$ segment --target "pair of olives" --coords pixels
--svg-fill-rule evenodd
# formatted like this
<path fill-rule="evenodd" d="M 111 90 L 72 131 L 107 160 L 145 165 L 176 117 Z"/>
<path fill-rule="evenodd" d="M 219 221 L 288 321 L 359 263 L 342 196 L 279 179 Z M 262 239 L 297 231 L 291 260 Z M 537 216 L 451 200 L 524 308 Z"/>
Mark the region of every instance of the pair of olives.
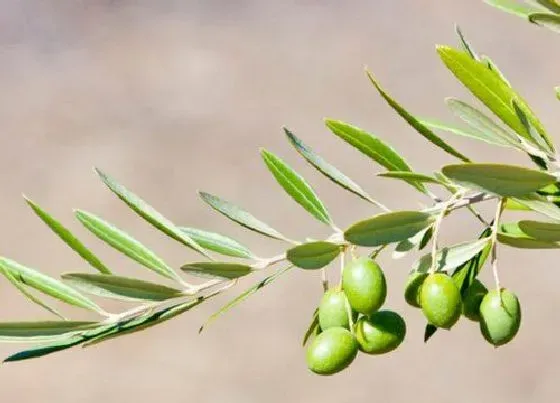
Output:
<path fill-rule="evenodd" d="M 384 274 L 380 267 L 372 260 L 368 258 L 357 258 L 348 263 L 343 269 L 341 287 L 333 288 L 326 291 L 319 306 L 318 317 L 321 332 L 312 342 L 308 348 L 306 356 L 308 368 L 315 373 L 322 375 L 330 375 L 345 369 L 356 357 L 359 351 L 369 354 L 384 354 L 397 348 L 405 338 L 406 326 L 402 317 L 393 311 L 385 310 L 379 310 L 386 300 L 387 288 Z"/>
<path fill-rule="evenodd" d="M 482 335 L 487 341 L 495 346 L 499 346 L 507 343 L 515 337 L 521 324 L 521 309 L 517 296 L 509 290 L 503 288 L 489 291 L 477 278 L 462 295 L 453 278 L 443 273 L 414 273 L 409 277 L 405 290 L 405 298 L 408 304 L 422 309 L 424 315 L 430 324 L 441 328 L 450 329 L 459 319 L 462 314 L 470 320 L 479 322 Z"/>

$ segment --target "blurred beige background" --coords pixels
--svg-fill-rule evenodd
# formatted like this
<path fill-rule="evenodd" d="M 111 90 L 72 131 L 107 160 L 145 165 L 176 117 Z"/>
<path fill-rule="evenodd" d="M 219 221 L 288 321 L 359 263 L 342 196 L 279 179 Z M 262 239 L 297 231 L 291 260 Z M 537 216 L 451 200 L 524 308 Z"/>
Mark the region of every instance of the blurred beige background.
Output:
<path fill-rule="evenodd" d="M 479 52 L 490 54 L 539 114 L 553 136 L 560 128 L 552 87 L 558 85 L 559 37 L 472 0 L 328 1 L 22 1 L 3 0 L 0 15 L 0 224 L 0 253 L 56 276 L 63 271 L 92 270 L 60 242 L 28 209 L 20 196 L 23 191 L 76 231 L 116 272 L 156 279 L 86 233 L 72 218 L 72 208 L 79 207 L 97 213 L 135 235 L 175 266 L 199 257 L 164 237 L 133 215 L 100 184 L 90 167 L 99 166 L 145 198 L 177 223 L 222 231 L 243 241 L 264 257 L 278 253 L 284 245 L 242 230 L 208 209 L 197 198 L 195 189 L 208 190 L 236 202 L 293 238 L 326 236 L 327 232 L 282 192 L 261 163 L 257 147 L 267 147 L 287 160 L 309 179 L 341 227 L 375 212 L 372 207 L 337 188 L 299 160 L 282 136 L 281 125 L 287 126 L 391 208 L 417 208 L 426 201 L 410 187 L 373 176 L 382 170 L 329 134 L 322 124 L 324 116 L 339 118 L 370 129 L 400 150 L 418 171 L 428 172 L 451 160 L 407 127 L 380 99 L 363 76 L 363 65 L 370 66 L 385 87 L 416 114 L 450 120 L 443 103 L 444 96 L 469 97 L 440 63 L 434 51 L 434 43 L 456 43 L 452 25 L 458 22 Z M 502 283 L 519 293 L 525 316 L 519 337 L 511 344 L 496 351 L 483 341 L 475 325 L 463 319 L 451 332 L 439 332 L 427 346 L 422 343 L 424 321 L 419 312 L 404 306 L 401 287 L 414 256 L 393 262 L 387 253 L 381 260 L 389 279 L 390 294 L 386 305 L 407 315 L 408 339 L 396 353 L 379 357 L 359 357 L 347 372 L 325 379 L 307 372 L 300 340 L 321 292 L 318 273 L 293 271 L 231 312 L 199 336 L 197 327 L 218 307 L 257 279 L 245 279 L 237 289 L 165 325 L 85 350 L 76 349 L 24 363 L 0 366 L 0 395 L 3 402 L 313 402 L 409 401 L 422 402 L 552 402 L 557 398 L 560 353 L 557 347 L 559 293 L 557 251 L 528 252 L 501 248 Z M 28 303 L 2 280 L 0 284 L 0 320 L 49 318 L 46 313 Z M 463 152 L 480 161 L 528 162 L 524 157 L 463 139 L 447 137 Z M 456 213 L 443 231 L 449 243 L 476 237 L 480 227 L 469 216 Z M 25 346 L 0 344 L 1 357 Z M 108 310 L 126 309 L 119 304 L 105 304 Z M 78 310 L 69 310 L 74 318 L 88 317 Z"/>

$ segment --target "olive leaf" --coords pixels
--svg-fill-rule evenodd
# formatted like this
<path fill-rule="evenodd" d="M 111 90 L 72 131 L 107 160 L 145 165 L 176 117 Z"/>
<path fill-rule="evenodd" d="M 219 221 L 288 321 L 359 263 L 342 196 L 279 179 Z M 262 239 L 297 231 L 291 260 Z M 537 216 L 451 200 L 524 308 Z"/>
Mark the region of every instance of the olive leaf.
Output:
<path fill-rule="evenodd" d="M 493 60 L 489 57 L 485 55 L 482 55 L 480 59 L 481 61 L 485 63 L 490 70 L 495 73 L 497 77 L 509 87 L 511 87 L 511 85 L 509 81 L 502 72 Z"/>
<path fill-rule="evenodd" d="M 421 135 L 429 141 L 449 154 L 465 162 L 469 162 L 470 159 L 453 148 L 433 132 L 407 111 L 392 98 L 388 95 L 375 79 L 370 71 L 366 71 L 368 77 L 371 82 L 385 101 L 411 126 Z"/>
<path fill-rule="evenodd" d="M 431 236 L 432 232 L 432 225 L 420 231 L 412 237 L 399 242 L 396 246 L 394 251 L 392 255 L 393 259 L 399 259 L 403 257 L 412 250 L 417 247 L 422 250 L 422 244 L 426 244 Z"/>
<path fill-rule="evenodd" d="M 173 223 L 135 194 L 130 191 L 112 178 L 95 167 L 95 171 L 106 186 L 121 200 L 126 204 L 137 214 L 153 226 L 171 238 L 196 251 L 204 256 L 208 257 L 206 251 L 177 227 Z"/>
<path fill-rule="evenodd" d="M 560 248 L 560 243 L 556 242 L 536 239 L 526 233 L 520 228 L 519 223 L 503 223 L 500 227 L 500 231 L 497 238 L 500 243 L 511 247 L 525 249 L 553 249 Z"/>
<path fill-rule="evenodd" d="M 544 196 L 534 193 L 521 197 L 517 197 L 512 200 L 517 203 L 521 205 L 526 207 L 531 210 L 544 215 L 555 220 L 560 221 L 560 208 L 555 204 L 551 202 Z"/>
<path fill-rule="evenodd" d="M 0 269 L 3 275 L 9 280 L 11 284 L 15 287 L 28 299 L 35 304 L 40 306 L 54 315 L 58 317 L 63 320 L 67 319 L 57 310 L 42 300 L 27 289 L 26 284 L 13 274 L 9 271 Z"/>
<path fill-rule="evenodd" d="M 277 156 L 265 149 L 261 149 L 261 154 L 264 161 L 270 171 L 281 186 L 292 198 L 295 201 L 318 220 L 328 225 L 332 225 L 332 221 L 326 208 L 322 202 L 317 196 L 309 184 L 296 172 Z"/>
<path fill-rule="evenodd" d="M 458 267 L 471 259 L 487 246 L 490 241 L 490 238 L 484 238 L 471 241 L 469 241 L 442 248 L 436 252 L 436 270 L 441 271 L 448 271 L 457 267 Z M 427 272 L 432 266 L 432 254 L 428 253 L 416 261 L 413 265 L 412 271 Z"/>
<path fill-rule="evenodd" d="M 423 124 L 435 130 L 441 130 L 453 134 L 474 139 L 483 141 L 496 146 L 507 147 L 511 146 L 510 144 L 504 142 L 492 135 L 487 132 L 471 128 L 466 129 L 453 124 L 447 123 L 432 119 L 422 118 L 421 121 Z"/>
<path fill-rule="evenodd" d="M 501 10 L 518 16 L 524 18 L 528 18 L 530 14 L 537 12 L 541 9 L 539 8 L 520 3 L 519 1 L 513 0 L 485 0 L 486 3 L 492 6 Z"/>
<path fill-rule="evenodd" d="M 362 153 L 390 171 L 413 171 L 402 157 L 390 146 L 371 134 L 359 128 L 337 120 L 327 119 L 325 122 L 326 126 L 337 136 L 360 151 Z M 411 182 L 410 184 L 425 194 L 427 191 L 422 184 Z"/>
<path fill-rule="evenodd" d="M 98 257 L 93 254 L 87 247 L 66 228 L 58 221 L 34 202 L 24 196 L 26 202 L 43 222 L 63 241 L 80 256 L 101 273 L 108 274 L 112 272 L 103 264 Z"/>
<path fill-rule="evenodd" d="M 311 322 L 303 337 L 302 346 L 305 346 L 312 337 L 316 335 L 320 332 L 319 317 L 319 310 L 317 307 L 314 311 Z"/>
<path fill-rule="evenodd" d="M 556 177 L 542 171 L 533 170 L 523 167 L 510 165 L 496 164 L 470 164 L 445 165 L 441 171 L 446 176 L 458 182 L 477 187 L 485 191 L 503 196 L 523 196 L 533 192 L 549 184 L 556 182 Z"/>
<path fill-rule="evenodd" d="M 552 150 L 553 146 L 542 124 L 523 99 L 510 87 L 499 78 L 482 62 L 474 60 L 466 53 L 450 47 L 439 45 L 437 49 L 439 56 L 447 67 L 464 86 L 476 97 L 481 101 L 498 117 L 507 125 L 520 135 L 532 142 L 532 138 L 528 136 L 524 127 L 521 123 L 512 105 L 512 101 L 516 102 L 526 115 L 528 119 Z"/>
<path fill-rule="evenodd" d="M 237 241 L 227 236 L 217 233 L 194 228 L 184 227 L 180 227 L 180 230 L 186 233 L 191 238 L 197 242 L 200 246 L 208 250 L 227 256 L 250 259 L 254 259 L 256 257 L 248 248 Z"/>
<path fill-rule="evenodd" d="M 335 167 L 330 164 L 317 154 L 309 147 L 302 142 L 295 134 L 286 128 L 284 128 L 285 134 L 292 145 L 301 156 L 311 165 L 335 183 L 347 190 L 355 194 L 365 200 L 377 204 L 361 187 Z"/>
<path fill-rule="evenodd" d="M 251 273 L 254 269 L 250 266 L 236 263 L 220 262 L 196 262 L 194 263 L 189 263 L 182 266 L 181 269 L 187 273 L 202 277 L 233 279 L 241 277 Z"/>
<path fill-rule="evenodd" d="M 330 242 L 322 241 L 316 241 L 303 244 L 290 249 L 286 253 L 287 259 L 297 267 L 305 269 L 319 269 L 326 266 L 336 258 L 341 252 L 341 247 L 338 245 Z"/>
<path fill-rule="evenodd" d="M 93 328 L 99 326 L 99 322 L 75 321 L 64 321 L 48 321 L 26 322 L 0 322 L 0 341 L 5 342 L 44 342 L 63 337 L 67 337 L 68 334 Z"/>
<path fill-rule="evenodd" d="M 480 60 L 479 56 L 476 53 L 473 49 L 471 45 L 466 39 L 461 29 L 458 25 L 455 25 L 455 31 L 458 37 L 459 37 L 460 43 L 464 51 L 470 55 L 474 60 Z"/>
<path fill-rule="evenodd" d="M 215 210 L 235 222 L 246 228 L 271 238 L 285 241 L 291 243 L 292 241 L 268 225 L 254 217 L 252 214 L 228 201 L 217 196 L 204 192 L 198 192 L 202 200 Z"/>
<path fill-rule="evenodd" d="M 529 21 L 533 23 L 547 28 L 560 33 L 560 15 L 553 14 L 547 13 L 534 13 L 529 15 Z"/>
<path fill-rule="evenodd" d="M 556 0 L 536 0 L 536 2 L 540 5 L 553 12 L 553 13 L 560 14 L 560 3 Z"/>
<path fill-rule="evenodd" d="M 427 213 L 412 211 L 400 211 L 380 214 L 372 218 L 355 223 L 344 232 L 344 239 L 355 245 L 372 247 L 385 245 L 389 243 L 402 241 L 412 237 L 432 224 L 434 220 L 433 216 Z"/>
<path fill-rule="evenodd" d="M 91 232 L 97 237 L 115 249 L 147 268 L 165 277 L 181 282 L 181 278 L 164 261 L 148 248 L 128 234 L 109 223 L 91 213 L 79 210 L 75 211 L 76 218 Z"/>
<path fill-rule="evenodd" d="M 536 239 L 544 241 L 560 242 L 560 224 L 547 222 L 528 220 L 522 220 L 518 222 L 519 228 L 527 235 Z"/>
<path fill-rule="evenodd" d="M 74 289 L 55 279 L 45 275 L 33 269 L 24 266 L 12 260 L 0 256 L 0 273 L 6 276 L 6 273 L 8 273 L 20 282 L 45 294 L 71 305 L 90 310 L 104 314 L 104 311 L 92 301 L 78 292 Z"/>
<path fill-rule="evenodd" d="M 537 132 L 535 128 L 528 118 L 525 113 L 519 106 L 515 100 L 511 102 L 518 117 L 520 121 L 524 127 L 529 137 L 532 138 L 534 143 L 538 146 L 540 150 L 546 153 L 551 151 L 549 146 Z"/>
<path fill-rule="evenodd" d="M 467 103 L 457 99 L 451 98 L 446 98 L 446 103 L 452 113 L 469 125 L 471 129 L 466 135 L 473 138 L 484 141 L 490 144 L 505 147 L 511 147 L 520 148 L 519 141 L 516 136 L 510 133 L 497 124 L 490 118 L 482 112 Z"/>
<path fill-rule="evenodd" d="M 162 301 L 184 295 L 182 291 L 178 289 L 142 280 L 133 278 L 111 275 L 79 273 L 65 273 L 60 277 L 67 283 L 77 289 L 90 294 L 102 297 L 131 301 Z"/>
<path fill-rule="evenodd" d="M 294 267 L 289 265 L 288 267 L 281 269 L 270 275 L 265 278 L 236 297 L 209 317 L 209 319 L 200 327 L 199 332 L 201 332 L 209 325 L 214 322 L 217 318 L 237 305 L 258 291 L 262 288 L 274 281 L 278 278 L 283 274 Z"/>

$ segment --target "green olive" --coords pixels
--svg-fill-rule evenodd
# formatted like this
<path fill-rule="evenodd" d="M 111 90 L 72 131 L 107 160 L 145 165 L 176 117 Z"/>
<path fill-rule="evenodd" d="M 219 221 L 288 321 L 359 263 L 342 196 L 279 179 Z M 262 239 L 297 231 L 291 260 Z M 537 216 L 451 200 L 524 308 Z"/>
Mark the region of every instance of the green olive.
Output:
<path fill-rule="evenodd" d="M 463 315 L 469 319 L 473 321 L 480 321 L 480 305 L 484 297 L 488 291 L 487 289 L 479 280 L 475 279 L 473 283 L 466 290 L 462 299 L 463 301 Z"/>
<path fill-rule="evenodd" d="M 330 288 L 323 296 L 319 308 L 319 323 L 322 330 L 326 330 L 332 327 L 340 327 L 349 328 L 348 311 L 350 307 L 347 304 L 347 298 L 343 291 L 337 288 Z M 353 314 L 353 320 L 358 316 Z"/>
<path fill-rule="evenodd" d="M 370 354 L 383 354 L 394 350 L 401 344 L 405 337 L 406 333 L 406 325 L 404 319 L 398 314 L 392 311 L 386 310 L 381 310 L 369 316 L 364 316 L 360 318 L 356 324 L 356 336 L 361 351 Z"/>
<path fill-rule="evenodd" d="M 508 290 L 502 288 L 501 292 L 497 290 L 490 290 L 484 297 L 480 306 L 480 326 L 482 334 L 486 340 L 495 346 L 499 346 L 507 343 L 513 339 L 519 330 L 521 322 L 521 309 L 517 296 Z"/>
<path fill-rule="evenodd" d="M 442 273 L 434 273 L 427 276 L 421 288 L 421 304 L 423 312 L 429 323 L 437 327 L 449 329 L 455 324 L 461 315 L 462 307 L 460 292 L 451 277 Z"/>
<path fill-rule="evenodd" d="M 346 265 L 343 270 L 342 281 L 342 287 L 347 297 L 351 307 L 356 311 L 363 314 L 368 315 L 378 310 L 383 304 L 385 300 L 387 292 L 386 280 L 382 270 L 373 260 L 364 257 L 353 260 Z"/>
<path fill-rule="evenodd" d="M 408 304 L 414 307 L 420 308 L 420 293 L 422 284 L 426 278 L 428 274 L 426 273 L 415 272 L 409 275 L 407 282 L 405 286 L 405 299 Z"/>
<path fill-rule="evenodd" d="M 306 358 L 308 368 L 313 372 L 322 375 L 330 375 L 341 371 L 347 367 L 356 357 L 358 350 L 358 344 L 355 338 L 350 331 L 341 327 L 332 327 L 321 333 L 315 338 L 307 349 Z"/>

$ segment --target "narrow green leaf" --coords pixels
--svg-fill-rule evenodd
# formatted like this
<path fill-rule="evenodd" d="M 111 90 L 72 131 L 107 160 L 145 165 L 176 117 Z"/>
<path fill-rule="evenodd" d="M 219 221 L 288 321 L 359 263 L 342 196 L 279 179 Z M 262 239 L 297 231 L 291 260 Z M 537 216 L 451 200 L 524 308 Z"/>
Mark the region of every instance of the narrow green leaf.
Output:
<path fill-rule="evenodd" d="M 282 188 L 299 204 L 307 211 L 320 221 L 328 225 L 332 225 L 332 221 L 326 208 L 317 196 L 309 184 L 297 173 L 282 160 L 280 158 L 264 149 L 261 149 L 261 154 L 264 161 L 268 168 Z"/>
<path fill-rule="evenodd" d="M 504 208 L 505 210 L 520 211 L 531 211 L 531 209 L 525 205 L 512 198 L 507 198 L 509 199 L 506 199 Z"/>
<path fill-rule="evenodd" d="M 432 224 L 434 220 L 433 216 L 427 213 L 412 211 L 400 211 L 398 212 L 384 213 L 354 224 L 344 232 L 344 236 L 347 241 L 355 245 L 372 247 L 384 245 L 389 243 L 402 241 L 412 237 L 416 234 Z"/>
<path fill-rule="evenodd" d="M 471 259 L 487 246 L 490 239 L 488 238 L 484 238 L 458 244 L 438 250 L 436 257 L 436 269 L 439 271 L 448 271 L 460 266 Z M 432 257 L 430 252 L 417 260 L 413 266 L 413 271 L 426 272 L 432 267 Z"/>
<path fill-rule="evenodd" d="M 522 196 L 533 192 L 549 184 L 556 182 L 556 177 L 542 171 L 533 170 L 523 167 L 510 165 L 492 164 L 458 164 L 444 166 L 442 169 L 443 174 L 455 181 L 477 187 L 485 191 L 503 196 Z"/>
<path fill-rule="evenodd" d="M 199 192 L 201 199 L 211 207 L 228 218 L 246 228 L 271 238 L 282 240 L 292 243 L 292 241 L 287 238 L 283 235 L 263 222 L 254 217 L 253 215 L 228 201 L 211 194 L 204 192 Z"/>
<path fill-rule="evenodd" d="M 250 266 L 236 263 L 220 262 L 197 262 L 185 264 L 181 268 L 182 270 L 190 274 L 202 277 L 233 279 L 241 277 L 251 273 L 254 269 Z"/>
<path fill-rule="evenodd" d="M 341 252 L 341 247 L 333 243 L 324 241 L 317 241 L 300 245 L 288 250 L 286 254 L 288 260 L 297 267 L 305 269 L 319 269 L 326 266 L 336 258 Z"/>
<path fill-rule="evenodd" d="M 422 230 L 416 234 L 412 237 L 405 240 L 399 242 L 396 247 L 392 255 L 393 259 L 399 259 L 405 256 L 409 252 L 417 247 L 422 250 L 422 244 L 428 242 L 432 232 L 432 227 L 427 227 L 426 229 Z"/>
<path fill-rule="evenodd" d="M 29 291 L 24 283 L 20 281 L 9 271 L 2 271 L 2 274 L 9 280 L 11 284 L 15 287 L 27 298 L 32 302 L 40 306 L 61 319 L 66 321 L 66 319 L 62 314 Z"/>
<path fill-rule="evenodd" d="M 42 342 L 51 340 L 56 338 L 65 337 L 69 333 L 90 329 L 100 325 L 96 322 L 72 321 L 40 321 L 36 322 L 0 322 L 0 342 Z"/>
<path fill-rule="evenodd" d="M 536 0 L 537 3 L 556 14 L 560 14 L 560 3 L 556 0 Z"/>
<path fill-rule="evenodd" d="M 560 86 L 558 87 L 553 88 L 555 89 L 556 96 L 559 101 L 560 99 Z"/>
<path fill-rule="evenodd" d="M 439 180 L 434 177 L 427 175 L 413 172 L 405 171 L 390 171 L 386 172 L 380 173 L 376 176 L 391 178 L 399 179 L 403 180 L 408 181 L 412 180 L 413 181 L 424 183 L 443 184 Z"/>
<path fill-rule="evenodd" d="M 438 329 L 437 327 L 433 325 L 428 323 L 429 324 L 426 324 L 424 336 L 424 342 L 427 343 L 432 336 L 436 333 Z"/>
<path fill-rule="evenodd" d="M 461 51 L 445 46 L 438 46 L 437 50 L 442 60 L 447 67 L 464 86 L 471 91 L 473 95 L 481 101 L 497 116 L 507 125 L 520 135 L 531 141 L 513 108 L 512 101 L 515 101 L 525 113 L 531 123 L 546 142 L 552 150 L 553 146 L 543 126 L 524 100 L 510 87 L 506 84 L 482 62 L 474 60 L 467 54 Z"/>
<path fill-rule="evenodd" d="M 519 119 L 522 124 L 525 128 L 526 132 L 530 138 L 532 138 L 534 143 L 537 145 L 540 150 L 546 153 L 551 151 L 547 143 L 544 141 L 535 128 L 531 123 L 523 110 L 519 106 L 514 100 L 512 104 Z"/>
<path fill-rule="evenodd" d="M 507 147 L 511 146 L 510 144 L 496 139 L 491 135 L 486 132 L 478 130 L 473 128 L 466 129 L 452 124 L 439 121 L 431 119 L 423 118 L 422 123 L 431 128 L 435 130 L 440 130 L 457 135 L 483 141 L 496 146 Z"/>
<path fill-rule="evenodd" d="M 518 1 L 514 0 L 485 0 L 486 3 L 494 7 L 507 12 L 518 16 L 524 18 L 528 18 L 529 15 L 539 10 L 538 8 L 523 4 Z"/>
<path fill-rule="evenodd" d="M 457 99 L 447 97 L 446 102 L 452 113 L 469 125 L 472 130 L 466 133 L 467 136 L 473 138 L 486 142 L 490 144 L 505 147 L 514 147 L 519 148 L 519 142 L 517 138 L 497 124 L 490 118 L 482 112 L 468 104 Z"/>
<path fill-rule="evenodd" d="M 547 222 L 528 220 L 523 220 L 518 223 L 519 228 L 526 234 L 531 237 L 541 241 L 560 242 L 560 224 Z"/>
<path fill-rule="evenodd" d="M 560 243 L 558 242 L 542 241 L 525 236 L 521 236 L 518 234 L 512 234 L 500 232 L 498 235 L 498 241 L 503 244 L 511 247 L 525 249 L 555 249 L 560 248 Z"/>
<path fill-rule="evenodd" d="M 72 249 L 92 266 L 100 272 L 106 274 L 110 274 L 111 272 L 100 260 L 97 256 L 96 256 L 78 239 L 66 228 L 58 221 L 49 214 L 38 205 L 29 199 L 24 197 L 27 203 L 42 221 L 68 245 Z"/>
<path fill-rule="evenodd" d="M 311 323 L 310 324 L 304 335 L 302 343 L 302 346 L 305 346 L 311 338 L 311 337 L 315 335 L 320 331 L 319 320 L 319 314 L 318 316 L 319 311 L 317 307 L 313 314 Z"/>
<path fill-rule="evenodd" d="M 96 274 L 76 273 L 65 273 L 61 276 L 65 282 L 77 289 L 96 296 L 132 301 L 162 301 L 184 295 L 181 290 L 150 282 L 133 278 L 111 275 Z"/>
<path fill-rule="evenodd" d="M 78 220 L 91 232 L 110 246 L 147 268 L 165 277 L 181 282 L 180 278 L 163 260 L 141 243 L 123 231 L 93 214 L 83 211 L 77 210 L 75 214 Z"/>
<path fill-rule="evenodd" d="M 197 242 L 200 246 L 208 250 L 227 256 L 250 259 L 255 257 L 253 253 L 246 247 L 237 241 L 227 236 L 218 233 L 187 227 L 180 227 L 180 230 L 186 233 L 191 238 Z"/>
<path fill-rule="evenodd" d="M 455 25 L 455 31 L 458 37 L 459 37 L 460 43 L 464 51 L 470 55 L 474 60 L 479 60 L 479 58 L 475 51 L 473 49 L 471 45 L 466 39 L 462 32 L 461 28 L 457 25 Z"/>
<path fill-rule="evenodd" d="M 330 164 L 314 152 L 311 148 L 306 145 L 288 129 L 284 128 L 285 133 L 288 139 L 297 152 L 304 157 L 307 162 L 335 183 L 365 200 L 371 202 L 372 199 L 361 187 L 335 167 Z"/>
<path fill-rule="evenodd" d="M 170 221 L 143 200 L 106 174 L 96 168 L 94 169 L 105 185 L 120 199 L 142 218 L 159 230 L 168 236 L 177 241 L 207 257 L 206 251 L 198 245 L 195 241 L 190 238 Z"/>
<path fill-rule="evenodd" d="M 545 197 L 537 194 L 532 194 L 522 197 L 518 197 L 513 200 L 520 204 L 525 206 L 531 210 L 544 215 L 555 220 L 560 221 L 560 208 Z"/>
<path fill-rule="evenodd" d="M 529 21 L 540 26 L 545 27 L 555 32 L 560 33 L 560 15 L 545 13 L 534 13 L 529 15 Z"/>
<path fill-rule="evenodd" d="M 407 111 L 384 91 L 373 76 L 371 72 L 367 71 L 368 78 L 380 94 L 391 107 L 411 126 L 421 135 L 429 141 L 449 154 L 465 162 L 469 162 L 471 160 L 450 146 L 442 139 L 434 133 L 426 126 L 424 125 L 417 119 Z"/>
<path fill-rule="evenodd" d="M 402 157 L 390 146 L 371 134 L 359 128 L 340 121 L 328 119 L 325 122 L 327 127 L 337 136 L 360 151 L 365 155 L 390 171 L 413 171 Z M 427 191 L 423 185 L 415 182 L 410 184 L 425 194 Z"/>
<path fill-rule="evenodd" d="M 20 282 L 45 294 L 69 304 L 101 313 L 104 311 L 92 301 L 81 294 L 72 288 L 57 280 L 43 274 L 35 270 L 26 267 L 12 260 L 0 256 L 0 271 L 2 274 L 9 273 Z"/>
<path fill-rule="evenodd" d="M 270 275 L 265 278 L 236 297 L 212 315 L 209 318 L 203 326 L 198 330 L 201 332 L 209 325 L 214 322 L 217 318 L 237 305 L 258 291 L 262 288 L 271 283 L 294 266 L 288 266 L 288 267 L 281 269 Z"/>

